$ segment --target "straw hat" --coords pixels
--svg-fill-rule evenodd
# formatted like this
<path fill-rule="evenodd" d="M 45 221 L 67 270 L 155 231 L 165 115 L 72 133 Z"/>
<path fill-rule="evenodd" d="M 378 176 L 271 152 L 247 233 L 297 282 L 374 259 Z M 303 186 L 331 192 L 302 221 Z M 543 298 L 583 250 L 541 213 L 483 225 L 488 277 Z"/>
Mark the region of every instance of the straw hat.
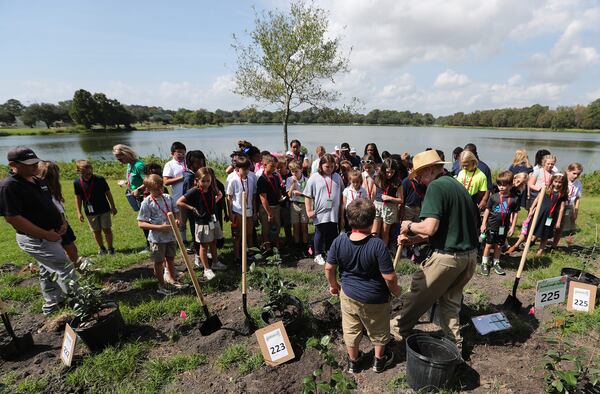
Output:
<path fill-rule="evenodd" d="M 442 161 L 438 154 L 435 150 L 430 150 L 422 152 L 415 155 L 412 160 L 413 162 L 413 170 L 408 177 L 412 178 L 417 175 L 417 173 L 423 169 L 436 165 L 443 164 L 449 164 L 449 162 Z"/>

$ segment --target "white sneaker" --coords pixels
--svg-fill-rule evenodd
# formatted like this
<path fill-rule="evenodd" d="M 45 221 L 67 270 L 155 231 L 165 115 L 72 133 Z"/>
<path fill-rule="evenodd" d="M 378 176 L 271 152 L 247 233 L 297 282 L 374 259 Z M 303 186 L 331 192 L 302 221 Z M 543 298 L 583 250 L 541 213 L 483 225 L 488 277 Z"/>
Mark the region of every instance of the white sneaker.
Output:
<path fill-rule="evenodd" d="M 215 262 L 217 263 L 213 263 L 211 268 L 214 270 L 226 270 L 227 268 L 227 266 L 221 262 L 219 261 Z"/>
<path fill-rule="evenodd" d="M 201 263 L 198 255 L 195 255 L 194 262 L 195 267 L 200 268 L 198 269 L 202 269 L 203 267 L 203 265 Z"/>
<path fill-rule="evenodd" d="M 207 252 L 207 258 L 210 260 L 212 260 L 212 254 L 209 252 Z"/>
<path fill-rule="evenodd" d="M 207 280 L 211 280 L 216 276 L 214 272 L 210 269 L 206 269 L 204 272 L 204 276 Z"/>
<path fill-rule="evenodd" d="M 314 258 L 314 262 L 321 266 L 325 264 L 325 261 L 322 255 L 323 254 L 319 254 Z"/>
<path fill-rule="evenodd" d="M 163 280 L 165 283 L 169 283 L 173 282 L 170 278 L 170 276 L 167 269 L 165 268 L 164 267 L 163 276 Z"/>

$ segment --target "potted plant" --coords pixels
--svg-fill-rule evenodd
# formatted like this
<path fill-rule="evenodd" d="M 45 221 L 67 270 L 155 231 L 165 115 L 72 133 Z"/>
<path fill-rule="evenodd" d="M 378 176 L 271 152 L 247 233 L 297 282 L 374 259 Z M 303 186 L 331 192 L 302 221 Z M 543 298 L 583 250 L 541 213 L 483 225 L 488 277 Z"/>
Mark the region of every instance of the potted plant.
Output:
<path fill-rule="evenodd" d="M 279 268 L 281 261 L 277 248 L 272 248 L 272 256 L 266 257 L 257 253 L 254 257 L 254 263 L 250 265 L 250 270 L 253 284 L 267 296 L 267 303 L 262 307 L 261 318 L 266 324 L 271 324 L 277 321 L 281 320 L 288 330 L 291 331 L 297 326 L 304 310 L 302 302 L 296 297 L 290 294 L 290 290 L 296 287 L 295 283 L 290 280 L 282 278 Z M 269 265 L 274 265 L 277 269 L 273 272 L 269 272 L 265 269 L 257 269 L 256 264 L 261 261 Z"/>
<path fill-rule="evenodd" d="M 71 327 L 86 344 L 91 351 L 99 351 L 117 342 L 124 330 L 125 325 L 118 304 L 113 301 L 103 301 L 103 290 L 90 283 L 82 283 L 82 285 L 71 292 L 70 298 L 73 305 L 75 316 L 71 323 Z"/>
<path fill-rule="evenodd" d="M 587 254 L 588 250 L 584 249 L 578 253 L 582 263 L 582 269 L 573 268 L 569 267 L 564 267 L 561 271 L 561 276 L 567 276 L 570 280 L 574 280 L 579 281 L 597 286 L 600 286 L 600 279 L 594 275 L 586 271 L 587 267 L 594 264 L 592 263 L 597 260 L 598 257 L 596 251 L 596 244 L 594 244 Z"/>

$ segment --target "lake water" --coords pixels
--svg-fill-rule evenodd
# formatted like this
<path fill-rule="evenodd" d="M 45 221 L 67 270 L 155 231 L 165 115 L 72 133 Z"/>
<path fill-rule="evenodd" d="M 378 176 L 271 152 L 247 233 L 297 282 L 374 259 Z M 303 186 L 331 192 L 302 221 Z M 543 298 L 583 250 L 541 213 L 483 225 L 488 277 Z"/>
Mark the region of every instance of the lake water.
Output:
<path fill-rule="evenodd" d="M 454 148 L 471 142 L 477 145 L 480 158 L 493 169 L 506 168 L 510 163 L 515 150 L 519 148 L 526 148 L 532 161 L 536 150 L 546 148 L 558 157 L 558 167 L 562 168 L 574 160 L 582 163 L 586 171 L 600 169 L 600 134 L 548 132 L 508 131 L 500 130 L 421 127 L 367 126 L 293 125 L 289 127 L 289 139 L 299 139 L 312 155 L 316 146 L 323 145 L 330 151 L 337 145 L 347 142 L 362 154 L 365 145 L 370 142 L 376 142 L 380 152 L 384 150 L 394 153 L 409 152 L 413 154 L 430 147 L 443 150 L 448 160 Z M 63 134 L 43 136 L 0 136 L 0 159 L 3 163 L 9 148 L 19 145 L 30 146 L 43 160 L 66 161 L 85 158 L 112 159 L 112 146 L 118 143 L 130 145 L 142 156 L 152 154 L 168 158 L 171 142 L 181 140 L 189 149 L 200 149 L 211 159 L 227 157 L 235 148 L 238 140 L 243 139 L 250 141 L 262 150 L 283 151 L 282 125 L 232 125 L 218 128 L 184 129 L 157 131 L 139 131 L 116 133 Z"/>

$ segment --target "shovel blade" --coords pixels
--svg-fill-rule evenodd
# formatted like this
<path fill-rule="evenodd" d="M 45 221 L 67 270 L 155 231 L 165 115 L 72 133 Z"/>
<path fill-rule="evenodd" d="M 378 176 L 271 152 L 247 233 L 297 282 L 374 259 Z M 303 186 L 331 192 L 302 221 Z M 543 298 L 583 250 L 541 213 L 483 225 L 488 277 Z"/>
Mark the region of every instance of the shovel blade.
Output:
<path fill-rule="evenodd" d="M 247 317 L 244 322 L 244 325 L 242 333 L 243 335 L 248 336 L 254 333 L 258 328 L 256 324 L 253 319 Z"/>
<path fill-rule="evenodd" d="M 505 301 L 503 305 L 503 309 L 509 310 L 515 313 L 519 313 L 522 307 L 522 302 L 518 300 L 519 299 L 512 295 L 509 295 Z"/>
<path fill-rule="evenodd" d="M 202 336 L 207 336 L 217 331 L 222 327 L 222 323 L 217 315 L 208 315 L 207 319 L 200 325 L 199 329 Z"/>

